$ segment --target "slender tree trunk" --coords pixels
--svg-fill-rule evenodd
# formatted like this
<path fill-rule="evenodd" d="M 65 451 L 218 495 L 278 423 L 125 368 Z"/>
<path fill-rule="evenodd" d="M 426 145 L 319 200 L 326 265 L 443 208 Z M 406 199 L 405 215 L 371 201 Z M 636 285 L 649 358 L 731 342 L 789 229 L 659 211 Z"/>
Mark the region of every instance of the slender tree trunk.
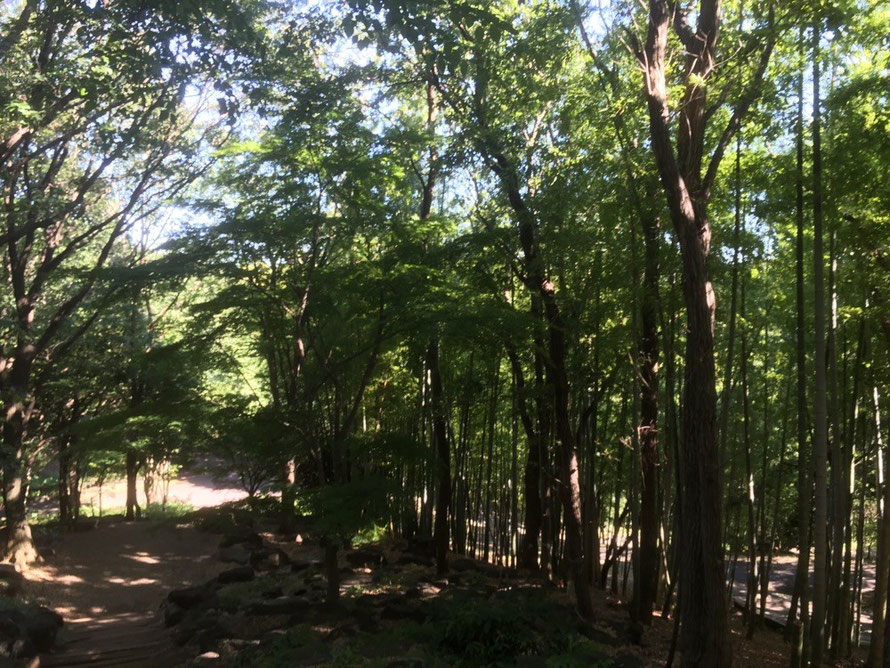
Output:
<path fill-rule="evenodd" d="M 729 431 L 729 411 L 732 395 L 737 312 L 737 304 L 739 281 L 740 237 L 742 224 L 741 205 L 741 173 L 740 152 L 741 144 L 739 135 L 736 142 L 735 161 L 735 188 L 734 219 L 732 243 L 733 247 L 731 278 L 730 309 L 727 339 L 727 347 L 726 360 L 724 368 L 721 396 L 720 434 L 720 458 L 721 476 L 724 476 L 727 463 L 727 447 Z M 728 483 L 732 485 L 732 475 Z"/>
<path fill-rule="evenodd" d="M 748 625 L 747 635 L 749 639 L 753 637 L 756 623 L 755 605 L 757 585 L 756 525 L 755 516 L 755 494 L 752 455 L 750 404 L 750 398 L 748 376 L 748 365 L 747 332 L 743 332 L 741 344 L 744 443 L 745 455 L 745 467 L 748 555 L 746 590 L 746 610 Z M 745 303 L 745 287 L 743 283 L 742 290 L 742 302 Z"/>
<path fill-rule="evenodd" d="M 658 323 L 659 301 L 658 291 L 659 269 L 658 249 L 659 235 L 657 218 L 641 220 L 643 231 L 645 256 L 644 271 L 644 283 L 641 304 L 641 324 L 640 347 L 638 355 L 640 392 L 640 413 L 639 436 L 641 470 L 639 571 L 640 579 L 638 590 L 639 600 L 635 608 L 638 620 L 646 624 L 650 623 L 657 593 L 660 557 L 658 548 L 659 514 L 658 466 L 660 458 L 658 444 L 658 368 L 659 364 Z"/>
<path fill-rule="evenodd" d="M 138 474 L 141 463 L 136 453 L 132 451 L 127 451 L 126 456 L 126 511 L 125 520 L 132 521 L 141 517 L 141 509 L 138 503 L 137 490 Z"/>
<path fill-rule="evenodd" d="M 829 420 L 831 437 L 829 453 L 831 465 L 830 479 L 831 493 L 831 561 L 828 611 L 829 623 L 826 628 L 830 631 L 827 638 L 830 648 L 830 655 L 833 659 L 838 656 L 839 633 L 841 629 L 841 618 L 846 616 L 841 607 L 843 583 L 842 577 L 843 555 L 845 542 L 844 531 L 846 524 L 846 492 L 844 488 L 846 477 L 844 470 L 846 457 L 841 429 L 838 369 L 836 266 L 835 235 L 832 230 L 829 239 L 829 288 L 830 308 L 826 355 L 827 363 Z"/>
<path fill-rule="evenodd" d="M 340 572 L 338 562 L 338 546 L 335 538 L 328 537 L 323 540 L 324 552 L 324 561 L 327 584 L 326 599 L 326 604 L 330 606 L 334 605 L 339 601 L 340 593 Z"/>
<path fill-rule="evenodd" d="M 827 394 L 826 371 L 825 305 L 822 203 L 821 128 L 821 104 L 819 88 L 820 64 L 819 42 L 821 35 L 819 18 L 814 21 L 813 40 L 813 216 L 814 238 L 813 259 L 815 352 L 814 357 L 815 378 L 814 389 L 814 442 L 813 446 L 815 503 L 814 526 L 814 568 L 813 611 L 810 634 L 811 640 L 812 663 L 818 666 L 821 662 L 825 643 L 825 631 L 828 555 L 827 532 L 828 521 L 827 438 Z"/>
<path fill-rule="evenodd" d="M 592 604 L 589 579 L 584 559 L 582 534 L 583 524 L 579 474 L 575 435 L 569 414 L 570 402 L 568 378 L 566 371 L 567 348 L 565 323 L 556 298 L 556 285 L 545 275 L 543 261 L 538 252 L 535 214 L 528 207 L 521 193 L 515 170 L 504 155 L 498 151 L 491 151 L 495 172 L 500 179 L 505 192 L 519 223 L 519 233 L 529 289 L 540 295 L 548 336 L 548 354 L 545 360 L 548 383 L 552 389 L 555 432 L 560 445 L 556 453 L 559 493 L 563 508 L 565 534 L 565 556 L 573 583 L 579 613 L 586 618 L 592 617 Z"/>
<path fill-rule="evenodd" d="M 808 374 L 806 364 L 804 257 L 804 229 L 803 142 L 803 68 L 801 67 L 797 81 L 796 159 L 796 232 L 795 253 L 796 275 L 796 356 L 797 438 L 798 452 L 797 485 L 798 539 L 799 552 L 795 577 L 795 584 L 788 618 L 786 639 L 791 639 L 791 634 L 796 628 L 796 637 L 793 648 L 791 664 L 793 668 L 807 665 L 809 657 L 809 588 L 808 584 L 810 545 L 810 513 L 812 501 L 812 469 L 808 452 L 807 384 Z M 801 26 L 799 33 L 799 47 L 802 55 L 804 43 L 804 32 Z M 800 621 L 796 620 L 798 606 L 800 610 Z"/>
<path fill-rule="evenodd" d="M 890 577 L 890 524 L 887 520 L 887 508 L 890 503 L 890 486 L 885 482 L 883 473 L 884 445 L 881 429 L 879 393 L 876 385 L 873 389 L 873 402 L 875 426 L 877 490 L 878 524 L 878 542 L 875 569 L 876 574 L 873 603 L 871 638 L 868 660 L 868 667 L 879 668 L 882 664 L 886 644 L 885 621 L 887 614 L 888 588 Z"/>
<path fill-rule="evenodd" d="M 71 468 L 70 461 L 69 438 L 63 436 L 59 443 L 58 483 L 59 503 L 59 518 L 61 522 L 66 522 L 72 520 L 72 511 L 70 493 L 69 494 L 70 472 Z"/>
<path fill-rule="evenodd" d="M 438 486 L 434 535 L 435 539 L 437 573 L 441 575 L 448 571 L 447 556 L 449 545 L 449 529 L 448 516 L 451 506 L 451 489 L 450 446 L 442 404 L 442 384 L 439 366 L 438 341 L 434 338 L 430 343 L 427 350 L 427 363 L 430 375 L 430 403 L 432 414 L 432 436 L 435 446 Z"/>
<path fill-rule="evenodd" d="M 296 462 L 294 458 L 288 458 L 284 463 L 281 474 L 282 486 L 279 531 L 285 535 L 295 533 L 297 524 L 296 515 Z"/>
<path fill-rule="evenodd" d="M 760 576 L 761 580 L 760 613 L 761 619 L 765 619 L 767 601 L 769 593 L 769 584 L 773 555 L 775 550 L 780 520 L 780 506 L 784 484 L 784 473 L 785 463 L 787 426 L 790 401 L 790 383 L 786 390 L 783 411 L 780 458 L 777 473 L 777 478 L 770 523 L 769 537 L 764 548 L 765 560 L 761 568 Z M 766 489 L 764 480 L 764 490 Z"/>

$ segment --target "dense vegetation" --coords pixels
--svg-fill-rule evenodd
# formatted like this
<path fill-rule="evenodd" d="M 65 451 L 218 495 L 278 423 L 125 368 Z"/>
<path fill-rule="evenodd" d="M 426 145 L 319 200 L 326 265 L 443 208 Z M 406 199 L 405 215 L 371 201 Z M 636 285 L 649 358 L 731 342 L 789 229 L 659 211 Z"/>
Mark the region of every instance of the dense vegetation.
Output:
<path fill-rule="evenodd" d="M 282 532 L 293 532 L 299 511 L 315 516 L 336 579 L 336 554 L 356 533 L 433 538 L 440 574 L 456 553 L 536 571 L 571 591 L 580 616 L 594 615 L 591 588 L 618 588 L 622 559 L 631 618 L 645 628 L 655 611 L 678 618 L 678 651 L 684 665 L 729 666 L 729 585 L 736 562 L 748 562 L 748 633 L 760 626 L 774 555 L 797 550 L 798 567 L 787 627 L 794 666 L 850 655 L 860 643 L 864 562 L 876 559 L 869 666 L 888 665 L 890 523 L 885 522 L 890 326 L 890 11 L 879 2 L 669 2 L 331 0 L 313 3 L 22 0 L 4 3 L 0 19 L 0 156 L 3 299 L 0 303 L 0 383 L 6 558 L 24 564 L 37 557 L 28 520 L 31 500 L 53 494 L 62 520 L 77 518 L 82 482 L 118 471 L 128 479 L 127 518 L 140 515 L 138 478 L 150 502 L 163 498 L 163 481 L 183 462 L 209 455 L 239 477 L 250 496 L 277 494 Z"/>

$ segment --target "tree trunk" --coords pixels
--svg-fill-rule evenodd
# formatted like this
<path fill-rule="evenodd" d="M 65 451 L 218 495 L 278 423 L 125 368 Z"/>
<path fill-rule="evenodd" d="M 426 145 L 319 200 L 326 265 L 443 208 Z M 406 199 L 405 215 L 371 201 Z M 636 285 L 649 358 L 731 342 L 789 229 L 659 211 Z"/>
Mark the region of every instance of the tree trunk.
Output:
<path fill-rule="evenodd" d="M 327 582 L 326 599 L 326 604 L 330 606 L 334 605 L 339 601 L 340 593 L 340 573 L 338 563 L 338 545 L 336 539 L 328 537 L 323 540 L 324 546 L 324 562 Z"/>
<path fill-rule="evenodd" d="M 439 366 L 439 356 L 438 339 L 432 338 L 427 350 L 427 364 L 430 376 L 430 403 L 432 415 L 432 436 L 436 458 L 436 467 L 438 482 L 436 502 L 434 535 L 435 541 L 437 574 L 442 575 L 448 571 L 447 556 L 450 541 L 449 530 L 449 514 L 452 500 L 450 458 L 450 445 L 442 405 L 442 384 Z"/>
<path fill-rule="evenodd" d="M 282 469 L 282 485 L 280 515 L 279 530 L 284 535 L 296 533 L 296 462 L 294 458 L 289 458 L 284 463 Z"/>
<path fill-rule="evenodd" d="M 814 391 L 814 432 L 813 439 L 815 505 L 814 516 L 814 567 L 813 612 L 810 632 L 812 664 L 820 665 L 824 648 L 824 631 L 826 612 L 828 549 L 827 540 L 828 512 L 827 460 L 828 456 L 827 433 L 827 398 L 826 365 L 824 262 L 822 231 L 822 176 L 820 131 L 821 127 L 820 94 L 819 90 L 820 70 L 819 42 L 821 35 L 820 25 L 817 17 L 813 27 L 813 215 L 814 241 L 813 249 L 814 317 L 815 346 L 814 361 L 815 374 Z"/>
<path fill-rule="evenodd" d="M 803 174 L 804 141 L 803 134 L 803 71 L 799 71 L 797 81 L 797 88 L 795 208 L 796 218 L 795 262 L 796 268 L 796 384 L 798 465 L 797 471 L 798 555 L 793 594 L 786 629 L 786 639 L 791 641 L 794 628 L 798 630 L 793 649 L 792 666 L 807 666 L 809 654 L 809 607 L 808 584 L 810 545 L 810 512 L 812 500 L 812 471 L 808 455 L 807 378 L 806 351 L 804 263 L 804 197 Z M 799 31 L 799 45 L 802 53 L 804 40 L 802 26 Z M 798 607 L 800 611 L 800 622 L 796 621 Z"/>
<path fill-rule="evenodd" d="M 658 468 L 659 464 L 658 435 L 658 368 L 659 364 L 658 323 L 659 302 L 658 289 L 659 271 L 658 248 L 659 239 L 657 218 L 642 219 L 645 258 L 644 269 L 644 284 L 641 305 L 641 329 L 639 359 L 640 409 L 639 439 L 641 472 L 639 570 L 640 580 L 638 589 L 639 601 L 635 606 L 638 622 L 650 624 L 657 593 L 660 557 L 658 548 L 659 512 Z"/>
<path fill-rule="evenodd" d="M 652 0 L 649 4 L 649 21 L 645 47 L 637 45 L 637 53 L 643 73 L 649 120 L 651 145 L 680 249 L 683 269 L 683 293 L 687 323 L 682 416 L 682 505 L 681 530 L 682 554 L 679 580 L 681 629 L 679 641 L 683 666 L 731 666 L 732 659 L 728 637 L 726 601 L 724 596 L 720 466 L 716 435 L 716 387 L 714 353 L 714 319 L 715 299 L 707 267 L 712 232 L 707 213 L 710 190 L 726 145 L 757 92 L 757 85 L 771 53 L 771 42 L 765 47 L 753 87 L 735 110 L 719 144 L 703 171 L 704 147 L 708 118 L 707 86 L 700 84 L 713 72 L 720 21 L 719 1 L 702 1 L 693 30 L 666 0 Z M 678 33 L 686 48 L 683 98 L 678 106 L 680 113 L 675 153 L 671 125 L 666 72 L 669 28 L 680 26 Z"/>
<path fill-rule="evenodd" d="M 750 404 L 750 398 L 748 376 L 749 354 L 747 342 L 747 331 L 743 330 L 741 344 L 743 423 L 745 458 L 747 526 L 748 550 L 748 559 L 746 589 L 747 639 L 753 638 L 756 622 L 756 614 L 755 607 L 757 584 L 756 524 L 755 519 L 755 493 L 752 454 Z M 745 286 L 743 282 L 742 289 L 742 313 L 745 318 Z"/>
<path fill-rule="evenodd" d="M 141 517 L 141 509 L 138 503 L 137 491 L 138 473 L 140 466 L 140 462 L 136 453 L 132 451 L 127 451 L 126 456 L 126 513 L 125 517 L 126 521 L 133 521 Z"/>
<path fill-rule="evenodd" d="M 59 443 L 59 458 L 58 483 L 59 505 L 59 518 L 61 522 L 69 522 L 72 518 L 72 507 L 69 490 L 70 476 L 71 471 L 70 462 L 69 437 L 62 437 Z"/>
<path fill-rule="evenodd" d="M 890 578 L 890 524 L 887 520 L 887 509 L 890 502 L 890 487 L 884 479 L 883 472 L 884 446 L 881 428 L 879 394 L 876 385 L 873 389 L 873 402 L 875 426 L 878 522 L 878 542 L 875 569 L 876 575 L 873 599 L 871 638 L 868 659 L 868 668 L 879 668 L 882 664 L 886 641 L 885 630 L 885 617 L 887 613 L 888 585 Z"/>

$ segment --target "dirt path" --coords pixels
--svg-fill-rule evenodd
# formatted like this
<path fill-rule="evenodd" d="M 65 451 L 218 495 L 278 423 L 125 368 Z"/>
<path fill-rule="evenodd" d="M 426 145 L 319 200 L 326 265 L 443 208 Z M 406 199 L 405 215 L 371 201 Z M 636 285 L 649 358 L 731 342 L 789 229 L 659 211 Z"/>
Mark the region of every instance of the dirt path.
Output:
<path fill-rule="evenodd" d="M 27 571 L 29 597 L 59 612 L 65 619 L 61 648 L 53 654 L 41 657 L 42 666 L 141 666 L 176 665 L 179 653 L 160 621 L 159 606 L 170 589 L 207 581 L 227 566 L 215 558 L 220 537 L 170 520 L 150 520 L 126 523 L 116 516 L 85 521 L 79 531 L 60 530 L 52 537 L 50 550 L 45 550 L 44 561 Z M 195 507 L 206 507 L 241 498 L 242 491 L 201 474 L 183 475 L 171 484 L 170 498 Z M 109 486 L 113 496 L 120 484 Z"/>

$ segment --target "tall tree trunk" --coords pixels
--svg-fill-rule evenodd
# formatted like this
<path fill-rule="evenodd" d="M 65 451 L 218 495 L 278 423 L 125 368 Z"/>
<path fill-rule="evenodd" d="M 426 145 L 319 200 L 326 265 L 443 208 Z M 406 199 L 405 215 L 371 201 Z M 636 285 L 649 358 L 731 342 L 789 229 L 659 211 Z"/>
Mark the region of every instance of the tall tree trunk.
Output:
<path fill-rule="evenodd" d="M 737 312 L 737 303 L 739 282 L 740 238 L 742 223 L 741 200 L 741 171 L 740 154 L 741 144 L 739 135 L 736 142 L 735 163 L 735 186 L 734 219 L 732 243 L 733 248 L 731 278 L 730 307 L 727 341 L 726 361 L 723 372 L 720 424 L 720 474 L 724 477 L 727 459 L 727 447 L 729 431 L 729 412 L 732 394 Z M 732 475 L 728 483 L 732 485 Z"/>
<path fill-rule="evenodd" d="M 442 383 L 439 365 L 439 341 L 436 333 L 428 344 L 426 355 L 430 386 L 431 434 L 436 465 L 437 491 L 435 503 L 435 517 L 434 534 L 437 572 L 441 575 L 448 571 L 447 556 L 450 542 L 449 525 L 449 514 L 452 506 L 451 463 L 450 441 L 442 405 Z M 432 137 L 435 130 L 437 107 L 434 84 L 431 80 L 426 83 L 427 105 L 427 131 L 431 135 L 428 153 L 428 162 L 426 178 L 422 180 L 422 189 L 419 216 L 421 221 L 427 221 L 431 215 L 439 164 L 437 149 Z"/>
<path fill-rule="evenodd" d="M 645 45 L 634 44 L 644 79 L 644 92 L 647 103 L 651 145 L 681 253 L 683 272 L 683 291 L 687 324 L 682 417 L 683 466 L 681 473 L 683 490 L 681 532 L 682 554 L 680 578 L 681 624 L 679 643 L 684 666 L 731 666 L 732 659 L 728 638 L 726 601 L 724 596 L 720 469 L 716 429 L 716 387 L 714 353 L 714 322 L 715 298 L 708 272 L 711 232 L 707 211 L 711 188 L 727 146 L 756 96 L 772 51 L 773 37 L 766 40 L 756 74 L 738 103 L 715 149 L 704 165 L 706 130 L 711 115 L 707 98 L 708 85 L 701 85 L 715 69 L 717 44 L 720 31 L 720 0 L 701 0 L 694 27 L 688 24 L 686 15 L 665 0 L 650 0 L 648 28 Z M 668 61 L 668 33 L 673 25 L 685 49 L 685 66 L 674 150 L 666 70 Z"/>
<path fill-rule="evenodd" d="M 796 230 L 795 253 L 796 279 L 796 387 L 798 463 L 797 472 L 798 554 L 794 588 L 788 619 L 786 638 L 790 640 L 791 631 L 797 630 L 791 665 L 795 667 L 807 665 L 809 654 L 809 605 L 808 584 L 810 545 L 809 540 L 811 519 L 810 514 L 812 499 L 812 469 L 808 452 L 807 384 L 805 310 L 804 257 L 804 178 L 803 73 L 802 66 L 797 77 L 796 158 L 795 197 Z M 802 56 L 804 45 L 804 31 L 802 25 L 799 31 L 799 51 Z M 798 607 L 800 611 L 800 622 L 796 621 Z"/>
<path fill-rule="evenodd" d="M 645 259 L 644 266 L 644 283 L 641 304 L 641 329 L 639 357 L 640 409 L 639 437 L 641 472 L 639 570 L 640 580 L 638 589 L 639 600 L 635 607 L 638 620 L 643 623 L 650 624 L 657 593 L 660 558 L 658 547 L 659 519 L 659 487 L 658 472 L 659 460 L 658 435 L 658 372 L 659 360 L 658 327 L 659 299 L 658 291 L 659 269 L 658 249 L 659 239 L 658 221 L 655 217 L 641 220 L 643 231 Z"/>
<path fill-rule="evenodd" d="M 535 214 L 527 206 L 520 190 L 516 171 L 501 151 L 490 151 L 496 173 L 519 223 L 519 234 L 529 289 L 540 295 L 548 336 L 548 354 L 544 360 L 548 383 L 552 390 L 555 432 L 559 442 L 557 453 L 558 491 L 563 507 L 565 535 L 565 556 L 573 584 L 579 613 L 586 618 L 592 617 L 592 603 L 589 580 L 583 553 L 582 529 L 583 525 L 578 463 L 574 430 L 570 418 L 570 397 L 566 366 L 567 348 L 565 323 L 556 298 L 556 285 L 545 275 L 543 261 L 538 252 Z"/>
<path fill-rule="evenodd" d="M 756 525 L 755 516 L 755 493 L 752 460 L 752 450 L 749 381 L 748 377 L 749 355 L 747 340 L 747 329 L 742 332 L 741 347 L 743 419 L 743 438 L 744 444 L 746 493 L 745 497 L 747 514 L 748 560 L 746 587 L 746 610 L 748 626 L 746 635 L 749 639 L 753 637 L 756 623 L 755 605 L 757 585 Z M 742 287 L 742 313 L 745 318 L 745 283 Z"/>
<path fill-rule="evenodd" d="M 524 469 L 523 482 L 525 505 L 525 530 L 519 548 L 518 560 L 520 568 L 534 570 L 538 568 L 539 539 L 542 525 L 541 481 L 542 450 L 544 445 L 544 432 L 546 419 L 541 408 L 544 402 L 543 391 L 543 364 L 539 347 L 540 337 L 536 336 L 534 357 L 535 371 L 535 399 L 537 427 L 526 407 L 524 376 L 519 358 L 512 346 L 508 345 L 508 353 L 513 369 L 517 392 L 518 410 L 528 442 L 528 453 Z M 534 296 L 532 300 L 534 314 L 537 300 Z M 540 317 L 536 317 L 536 324 L 540 322 Z"/>
<path fill-rule="evenodd" d="M 814 325 L 815 341 L 814 364 L 815 371 L 814 396 L 814 432 L 813 439 L 815 505 L 814 516 L 814 567 L 813 612 L 810 632 L 812 663 L 819 666 L 823 655 L 826 608 L 828 552 L 827 537 L 828 516 L 827 443 L 827 405 L 824 265 L 823 239 L 821 141 L 820 61 L 819 42 L 821 36 L 820 21 L 817 15 L 813 27 L 813 216 L 814 240 L 813 254 L 814 274 Z"/>
<path fill-rule="evenodd" d="M 844 487 L 846 476 L 844 472 L 846 457 L 841 425 L 838 370 L 836 266 L 836 239 L 833 229 L 829 236 L 829 272 L 828 291 L 830 302 L 829 322 L 826 354 L 827 364 L 829 421 L 831 434 L 829 454 L 831 465 L 830 475 L 831 497 L 831 563 L 829 577 L 830 587 L 828 595 L 828 642 L 832 659 L 837 657 L 841 618 L 847 616 L 841 607 L 843 582 L 842 577 L 846 504 L 846 491 Z"/>

